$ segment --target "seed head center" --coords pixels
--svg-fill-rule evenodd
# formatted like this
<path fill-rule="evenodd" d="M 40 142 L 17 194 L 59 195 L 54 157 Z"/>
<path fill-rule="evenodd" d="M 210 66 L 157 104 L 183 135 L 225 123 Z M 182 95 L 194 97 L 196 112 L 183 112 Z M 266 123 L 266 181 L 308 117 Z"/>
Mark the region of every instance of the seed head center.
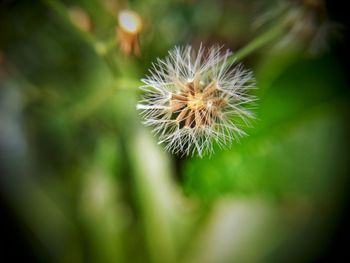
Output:
<path fill-rule="evenodd" d="M 188 100 L 187 104 L 188 108 L 194 111 L 197 111 L 205 108 L 206 105 L 203 94 L 201 93 L 197 93 L 194 95 L 189 94 L 188 96 Z"/>

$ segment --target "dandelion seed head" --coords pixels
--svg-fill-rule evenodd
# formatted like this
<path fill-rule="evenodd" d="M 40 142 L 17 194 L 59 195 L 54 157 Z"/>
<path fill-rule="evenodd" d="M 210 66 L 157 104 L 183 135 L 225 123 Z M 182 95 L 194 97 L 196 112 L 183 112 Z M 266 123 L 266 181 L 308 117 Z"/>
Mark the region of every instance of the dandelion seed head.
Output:
<path fill-rule="evenodd" d="M 197 52 L 190 46 L 176 47 L 168 52 L 168 56 L 163 59 L 157 59 L 150 71 L 150 75 L 142 81 L 146 84 L 140 88 L 145 92 L 142 100 L 138 103 L 137 108 L 141 113 L 145 125 L 153 127 L 153 132 L 158 135 L 160 144 L 164 144 L 166 150 L 175 154 L 186 155 L 196 155 L 201 156 L 213 154 L 215 142 L 221 148 L 228 147 L 234 141 L 245 135 L 242 127 L 250 124 L 250 120 L 255 117 L 249 108 L 257 98 L 249 94 L 251 89 L 255 88 L 255 82 L 252 72 L 244 69 L 241 65 L 233 67 L 233 60 L 227 61 L 233 55 L 229 50 L 223 51 L 221 47 L 215 46 L 206 49 L 201 46 Z"/>

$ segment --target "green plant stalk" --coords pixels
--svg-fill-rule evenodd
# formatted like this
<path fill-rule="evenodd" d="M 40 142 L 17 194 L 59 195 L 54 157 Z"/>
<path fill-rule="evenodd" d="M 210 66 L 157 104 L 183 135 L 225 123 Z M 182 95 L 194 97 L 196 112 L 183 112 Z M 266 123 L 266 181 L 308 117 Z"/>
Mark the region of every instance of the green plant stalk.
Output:
<path fill-rule="evenodd" d="M 235 63 L 240 61 L 256 51 L 277 39 L 284 33 L 284 26 L 279 25 L 277 26 L 272 28 L 251 41 L 251 42 L 246 45 L 237 52 L 236 53 L 229 62 L 233 62 Z"/>
<path fill-rule="evenodd" d="M 169 156 L 162 153 L 159 148 L 145 129 L 140 127 L 133 130 L 132 134 L 125 135 L 125 140 L 132 171 L 133 180 L 137 201 L 142 218 L 143 228 L 148 251 L 150 256 L 151 263 L 164 263 L 162 262 L 173 263 L 178 262 L 177 257 L 174 233 L 174 223 L 179 215 L 178 206 L 179 197 L 180 195 L 171 180 L 172 177 Z"/>
<path fill-rule="evenodd" d="M 97 53 L 102 53 L 99 51 L 103 50 L 102 46 L 104 45 L 98 41 L 90 34 L 81 30 L 74 25 L 71 20 L 67 11 L 66 7 L 61 3 L 55 0 L 43 0 L 44 3 L 58 14 L 66 24 L 70 26 L 75 33 L 76 33 L 88 43 Z"/>
<path fill-rule="evenodd" d="M 107 57 L 108 52 L 116 45 L 116 41 L 114 39 L 110 39 L 110 40 L 106 42 L 98 40 L 95 36 L 87 32 L 81 30 L 74 25 L 71 20 L 68 13 L 67 9 L 63 4 L 58 1 L 54 0 L 43 0 L 44 3 L 50 8 L 58 14 L 65 23 L 66 24 L 78 35 L 87 43 L 89 44 L 98 55 L 106 59 Z M 110 64 L 109 61 L 106 60 L 107 64 Z"/>
<path fill-rule="evenodd" d="M 87 116 L 92 112 L 99 108 L 99 106 L 106 102 L 109 98 L 113 97 L 113 93 L 120 89 L 125 89 L 133 91 L 137 91 L 139 86 L 141 85 L 141 81 L 135 81 L 134 79 L 119 77 L 115 77 L 119 72 L 118 66 L 115 62 L 114 58 L 108 54 L 109 50 L 114 47 L 111 42 L 105 43 L 95 38 L 92 34 L 83 31 L 76 27 L 72 22 L 69 16 L 67 9 L 63 4 L 58 1 L 54 0 L 43 0 L 44 3 L 59 15 L 64 23 L 68 26 L 89 45 L 90 45 L 99 57 L 104 61 L 111 73 L 113 78 L 113 84 L 102 93 L 100 94 L 94 94 L 78 105 L 65 111 L 66 114 L 78 120 L 84 119 Z"/>
<path fill-rule="evenodd" d="M 165 154 L 156 143 L 154 138 L 147 129 L 141 126 L 135 106 L 136 102 L 138 98 L 134 92 L 122 92 L 114 99 L 114 107 L 116 124 L 119 128 L 119 137 L 121 144 L 123 163 L 127 169 L 127 175 L 130 181 L 130 189 L 132 192 L 132 198 L 137 210 L 137 222 L 140 227 L 143 243 L 139 245 L 143 247 L 147 250 L 147 257 L 144 261 L 155 263 L 173 263 L 178 262 L 177 258 L 176 243 L 176 224 L 181 216 L 181 207 L 182 196 L 173 180 L 172 167 L 169 155 Z"/>
<path fill-rule="evenodd" d="M 95 93 L 89 96 L 79 104 L 75 105 L 71 108 L 67 109 L 64 114 L 67 116 L 71 116 L 76 121 L 81 121 L 90 115 L 95 111 L 99 109 L 100 106 L 106 104 L 112 97 L 113 99 L 114 94 L 120 90 L 127 90 L 132 92 L 139 91 L 138 87 L 142 84 L 140 83 L 142 82 L 131 79 L 125 78 L 115 78 L 112 85 L 106 88 L 103 92 Z"/>

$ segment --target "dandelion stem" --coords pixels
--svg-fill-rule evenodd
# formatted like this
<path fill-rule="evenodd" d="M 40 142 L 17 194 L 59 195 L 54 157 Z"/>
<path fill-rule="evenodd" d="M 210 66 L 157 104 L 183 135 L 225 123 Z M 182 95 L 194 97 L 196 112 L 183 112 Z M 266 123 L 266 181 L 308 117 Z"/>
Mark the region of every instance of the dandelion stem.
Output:
<path fill-rule="evenodd" d="M 167 155 L 163 154 L 155 145 L 152 139 L 144 129 L 138 128 L 133 132 L 125 136 L 128 157 L 132 160 L 132 171 L 134 187 L 138 204 L 142 215 L 145 236 L 150 256 L 150 262 L 155 263 L 167 262 L 172 263 L 177 262 L 176 257 L 176 252 L 173 233 L 174 229 L 173 223 L 177 218 L 176 213 L 178 206 L 176 205 L 180 196 L 176 190 L 171 180 L 172 176 L 170 162 Z"/>
<path fill-rule="evenodd" d="M 245 46 L 242 48 L 232 57 L 231 62 L 237 62 L 243 59 L 252 53 L 266 45 L 279 37 L 284 31 L 284 27 L 280 25 L 279 25 L 265 32 L 253 40 Z"/>

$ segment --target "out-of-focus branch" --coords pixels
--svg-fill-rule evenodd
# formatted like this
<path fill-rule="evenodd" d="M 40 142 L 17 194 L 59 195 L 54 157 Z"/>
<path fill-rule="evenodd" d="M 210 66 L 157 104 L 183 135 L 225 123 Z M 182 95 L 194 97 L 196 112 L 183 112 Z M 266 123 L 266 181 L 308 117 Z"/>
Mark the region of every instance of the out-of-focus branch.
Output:
<path fill-rule="evenodd" d="M 259 49 L 267 45 L 277 39 L 283 34 L 284 30 L 284 26 L 277 25 L 279 26 L 274 27 L 260 35 L 242 48 L 232 57 L 232 62 L 236 62 L 240 61 L 249 55 L 253 53 Z"/>

